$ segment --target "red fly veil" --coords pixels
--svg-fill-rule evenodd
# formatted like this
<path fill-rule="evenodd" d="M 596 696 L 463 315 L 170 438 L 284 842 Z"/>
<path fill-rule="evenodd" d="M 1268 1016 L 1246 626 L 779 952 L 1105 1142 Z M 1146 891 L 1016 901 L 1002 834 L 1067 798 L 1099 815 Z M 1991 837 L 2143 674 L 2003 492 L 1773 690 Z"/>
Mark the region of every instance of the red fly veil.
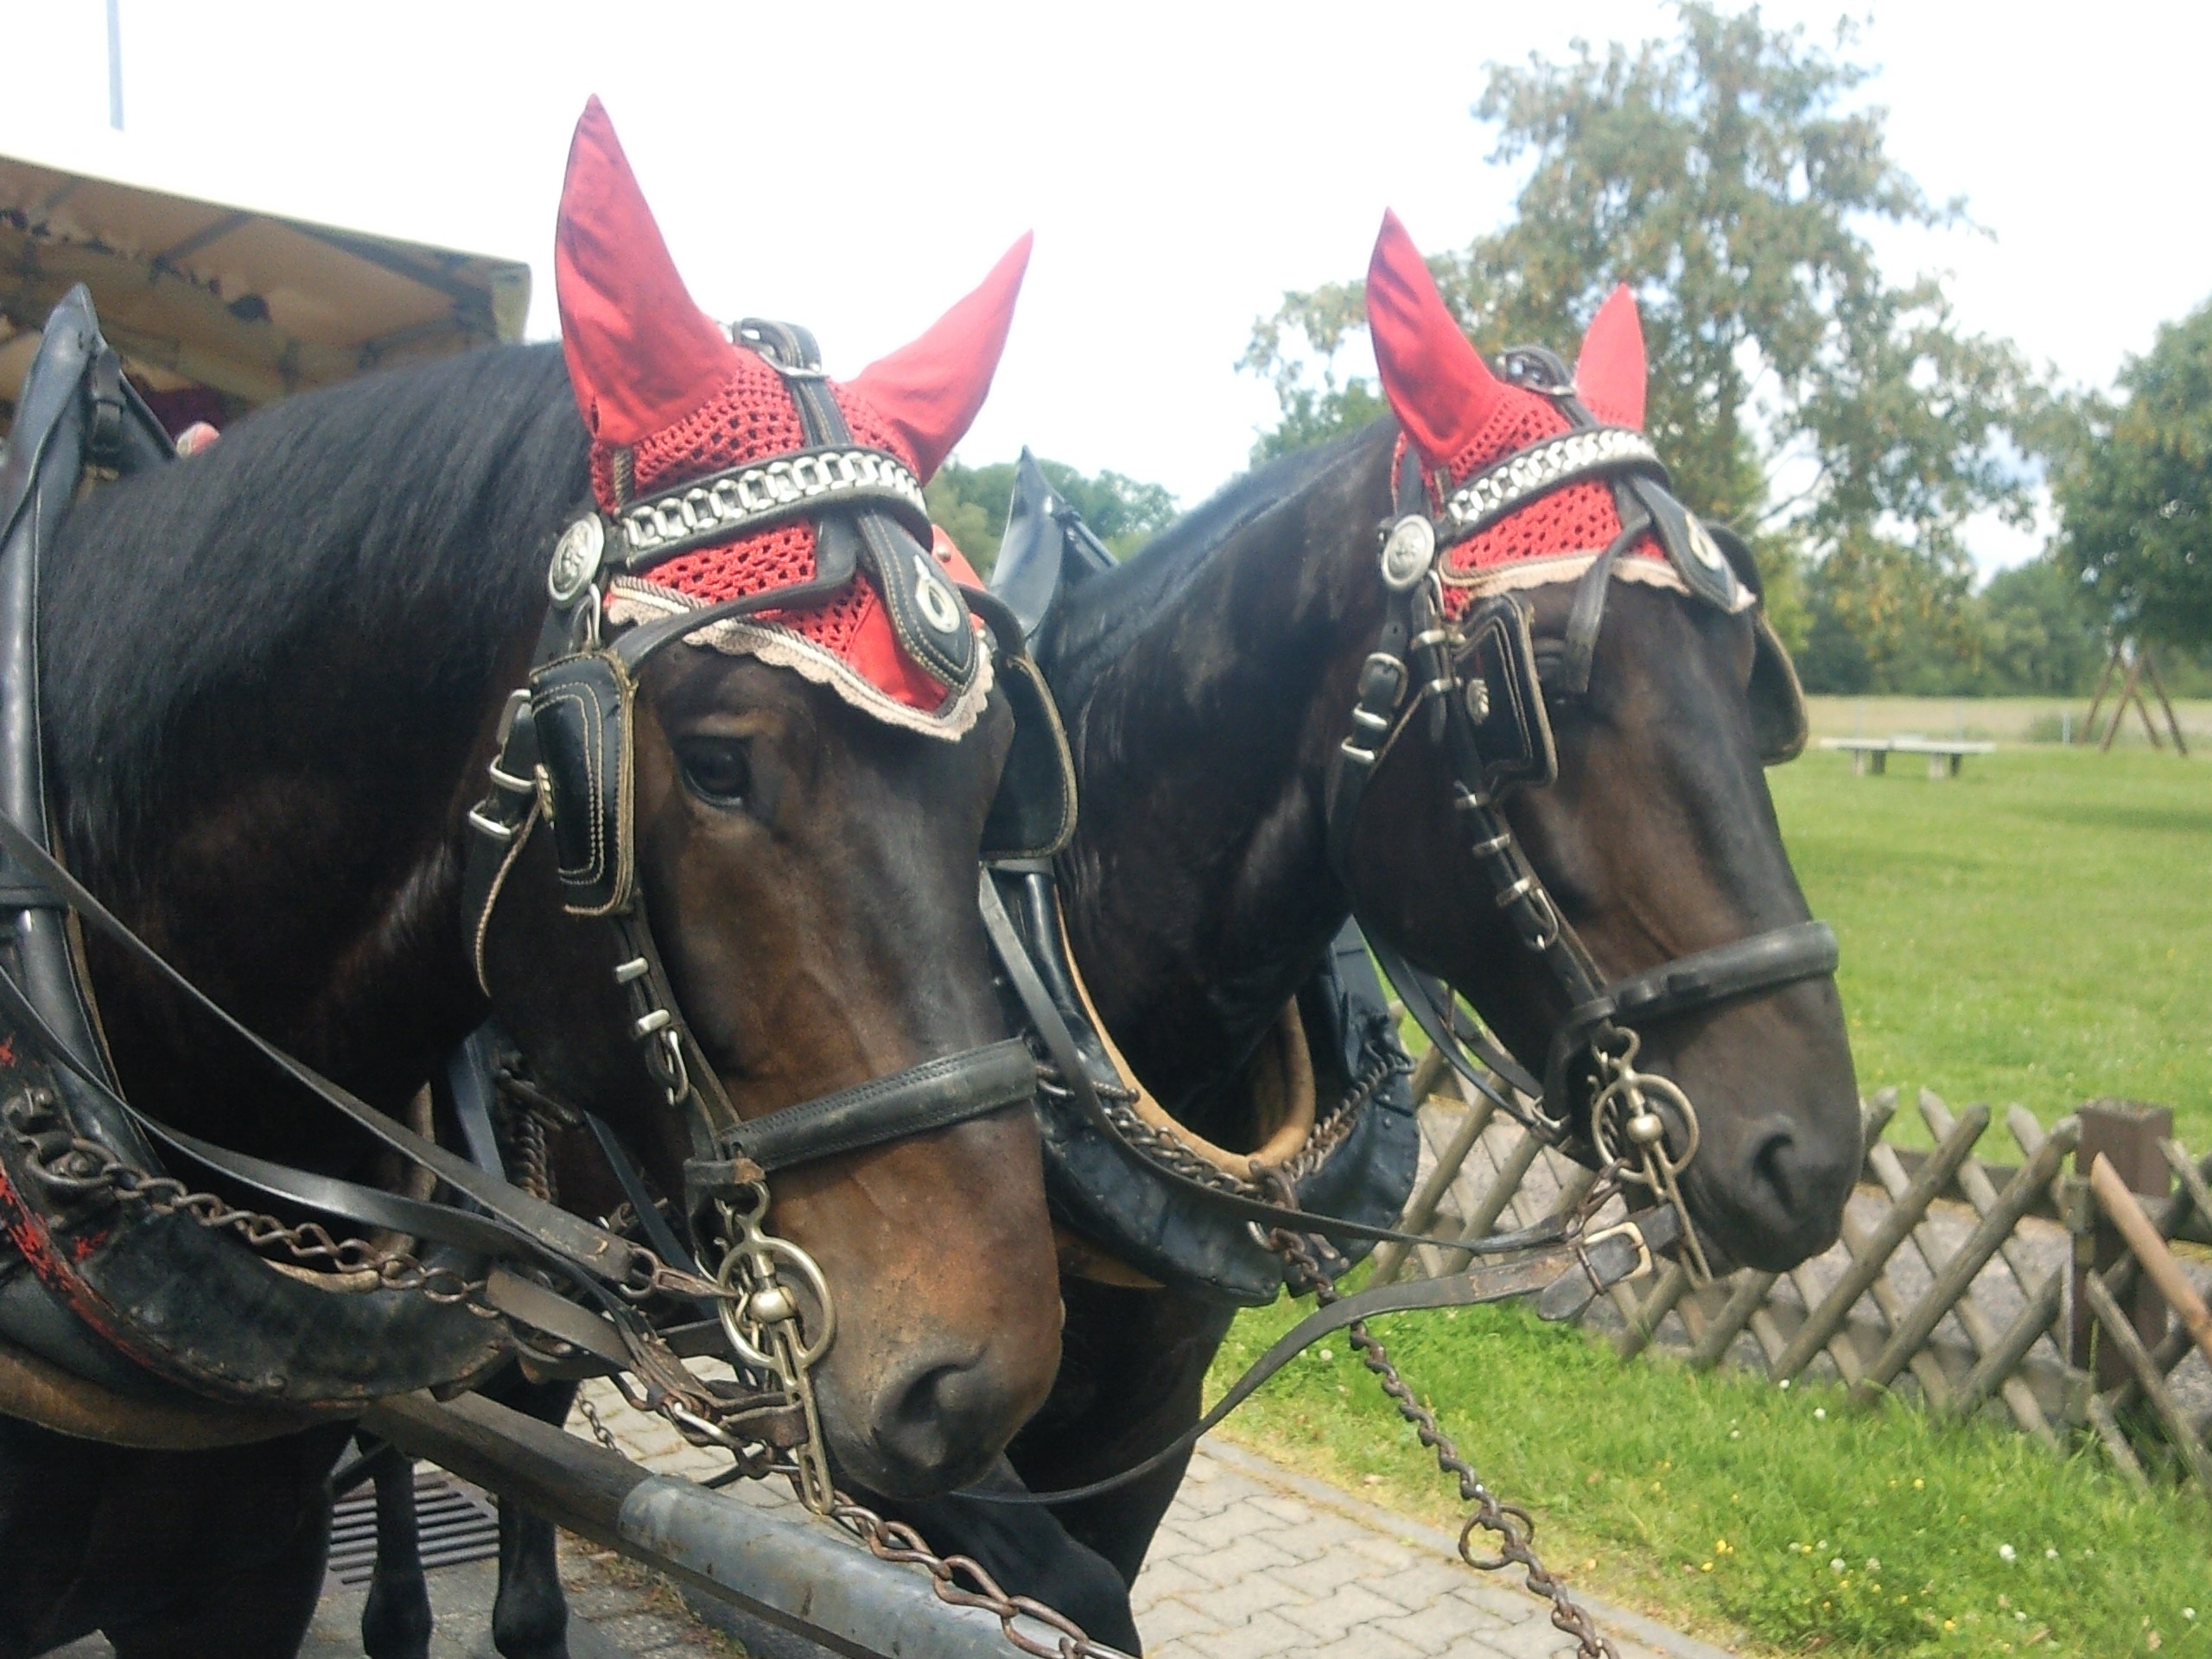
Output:
<path fill-rule="evenodd" d="M 1382 387 L 1404 434 L 1432 480 L 1433 505 L 1477 474 L 1535 442 L 1573 429 L 1552 399 L 1497 378 L 1468 340 L 1439 294 L 1426 263 L 1395 213 L 1386 213 L 1366 282 L 1366 309 Z M 1620 535 L 1622 525 L 1612 491 L 1605 481 L 1592 480 L 1555 489 L 1491 526 L 1447 548 L 1441 569 L 1447 613 L 1457 617 L 1477 594 L 1573 579 Z M 1581 403 L 1602 423 L 1641 429 L 1648 368 L 1634 298 L 1624 286 L 1614 289 L 1586 332 L 1573 372 Z M 1638 538 L 1614 569 L 1617 577 L 1682 585 L 1658 543 L 1649 535 Z"/>
<path fill-rule="evenodd" d="M 556 232 L 556 278 L 564 351 L 578 407 L 591 436 L 591 469 L 597 505 L 611 518 L 641 498 L 745 465 L 807 450 L 810 440 L 787 381 L 765 357 L 731 340 L 690 298 L 600 101 L 588 102 L 573 139 Z M 791 668 L 882 720 L 951 739 L 967 730 L 989 690 L 988 652 L 971 653 L 976 666 L 963 684 L 948 683 L 903 644 L 875 579 L 865 569 L 826 601 L 716 622 L 689 640 Z M 842 383 L 824 381 L 856 448 L 888 452 L 925 482 L 980 410 L 1003 349 L 1031 245 L 1025 235 L 975 289 L 920 338 Z M 813 580 L 817 525 L 802 517 L 681 553 L 612 582 L 606 613 L 613 622 L 643 621 Z"/>

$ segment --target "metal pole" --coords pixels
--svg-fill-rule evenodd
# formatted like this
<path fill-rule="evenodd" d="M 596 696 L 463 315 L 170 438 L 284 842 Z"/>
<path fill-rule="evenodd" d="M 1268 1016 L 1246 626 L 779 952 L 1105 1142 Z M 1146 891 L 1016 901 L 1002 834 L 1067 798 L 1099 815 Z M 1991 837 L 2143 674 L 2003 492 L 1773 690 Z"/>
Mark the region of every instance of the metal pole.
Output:
<path fill-rule="evenodd" d="M 105 7 L 108 58 L 109 124 L 119 132 L 124 128 L 122 66 L 120 36 L 119 0 L 106 0 Z"/>
<path fill-rule="evenodd" d="M 473 1394 L 442 1404 L 425 1393 L 381 1400 L 363 1414 L 368 1430 L 569 1529 L 849 1659 L 1005 1659 L 1011 1652 L 996 1618 L 978 1609 L 950 1607 L 938 1599 L 926 1573 L 877 1560 L 821 1522 L 785 1521 L 688 1481 L 656 1474 L 614 1453 Z M 1049 1642 L 1052 1632 L 1029 1624 L 1025 1633 Z"/>

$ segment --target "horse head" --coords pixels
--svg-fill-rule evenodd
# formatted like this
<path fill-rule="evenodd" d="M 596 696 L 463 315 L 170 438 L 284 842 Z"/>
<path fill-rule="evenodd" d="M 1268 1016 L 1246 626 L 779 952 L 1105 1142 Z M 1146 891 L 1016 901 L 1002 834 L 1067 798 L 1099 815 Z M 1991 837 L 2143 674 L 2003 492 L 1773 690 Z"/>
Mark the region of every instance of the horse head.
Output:
<path fill-rule="evenodd" d="M 590 438 L 594 501 L 571 528 L 591 537 L 585 564 L 554 563 L 582 637 L 613 658 L 658 627 L 670 645 L 609 671 L 620 694 L 584 740 L 620 745 L 568 756 L 582 782 L 562 776 L 543 673 L 535 698 L 552 834 L 523 837 L 506 901 L 492 912 L 479 958 L 486 988 L 547 1089 L 606 1112 L 672 1201 L 703 1152 L 676 1094 L 693 1087 L 722 1101 L 741 1127 L 938 1058 L 981 1052 L 1006 1039 L 977 912 L 978 844 L 1012 735 L 1006 699 L 950 573 L 931 560 L 918 490 L 976 414 L 995 370 L 1028 251 L 1027 239 L 923 338 L 842 384 L 821 375 L 804 331 L 765 323 L 724 333 L 691 302 L 596 101 L 578 127 L 558 232 L 556 269 L 569 379 Z M 856 1478 L 895 1495 L 944 1490 L 973 1478 L 1041 1401 L 1057 1366 L 1059 1307 L 1033 1115 L 1006 1108 L 880 1143 L 771 1171 L 766 1226 L 817 1262 L 835 1307 L 835 1336 L 813 1375 L 831 1453 Z M 652 946 L 622 965 L 581 913 L 643 918 Z M 693 1205 L 709 1271 L 729 1237 L 704 1202 Z M 674 1007 L 641 1021 L 631 987 L 664 983 Z M 717 1149 L 758 1148 L 740 1126 Z M 732 602 L 775 594 L 774 609 Z"/>
<path fill-rule="evenodd" d="M 1506 375 L 1493 372 L 1459 331 L 1402 226 L 1388 218 L 1370 272 L 1366 297 L 1380 376 L 1402 435 L 1392 468 L 1408 589 L 1423 595 L 1456 708 L 1406 685 L 1339 864 L 1363 920 L 1406 957 L 1465 995 L 1513 1053 L 1548 1079 L 1548 1106 L 1583 1121 L 1607 1073 L 1590 1053 L 1592 993 L 1658 969 L 1648 988 L 1716 948 L 1740 968 L 1770 939 L 1798 955 L 1768 977 L 1710 973 L 1708 990 L 1623 1011 L 1601 1042 L 1637 1041 L 1634 1066 L 1664 1078 L 1650 1094 L 1677 1154 L 1696 1136 L 1680 1183 L 1700 1234 L 1731 1258 L 1773 1270 L 1787 1268 L 1833 1242 L 1862 1156 L 1855 1083 L 1838 995 L 1780 836 L 1762 766 L 1802 747 L 1804 714 L 1787 657 L 1762 613 L 1757 574 L 1742 543 L 1682 512 L 1642 438 L 1646 360 L 1633 300 L 1618 289 L 1592 322 L 1571 377 L 1548 353 L 1510 353 Z"/>

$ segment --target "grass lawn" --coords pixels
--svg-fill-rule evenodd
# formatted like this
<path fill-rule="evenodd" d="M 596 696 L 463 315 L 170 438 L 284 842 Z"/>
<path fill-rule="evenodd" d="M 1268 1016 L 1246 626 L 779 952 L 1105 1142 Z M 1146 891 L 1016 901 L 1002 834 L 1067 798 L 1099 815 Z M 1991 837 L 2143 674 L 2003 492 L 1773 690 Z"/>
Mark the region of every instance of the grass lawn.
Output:
<path fill-rule="evenodd" d="M 1842 945 L 1841 983 L 1862 1091 L 1892 1084 L 1925 1084 L 1954 1103 L 2020 1102 L 2048 1122 L 2090 1096 L 2120 1095 L 2172 1105 L 2179 1138 L 2198 1151 L 2212 1148 L 2212 1023 L 2204 1017 L 2212 974 L 2212 764 L 2144 750 L 2105 754 L 2044 746 L 1970 759 L 1961 778 L 1933 782 L 1910 764 L 1886 776 L 1853 777 L 1847 756 L 1814 752 L 1770 778 L 1788 846 L 1815 912 L 1834 925 Z M 1917 1128 L 1917 1116 L 1904 1110 L 1892 1138 Z"/>
<path fill-rule="evenodd" d="M 1691 1374 L 1669 1361 L 1623 1363 L 1577 1329 L 1544 1326 L 1528 1311 L 1510 1306 L 1383 1320 L 1377 1333 L 1495 1491 L 1533 1512 L 1544 1559 L 1575 1585 L 1699 1634 L 1759 1652 L 1861 1656 L 2212 1654 L 2212 1509 L 2179 1491 L 2139 1498 L 2088 1452 L 2058 1463 L 2025 1437 L 1989 1426 L 1939 1429 L 1910 1408 L 1856 1410 L 1827 1388 L 1783 1389 L 1738 1373 Z M 1456 1530 L 1461 1514 L 1451 1490 L 1339 1338 L 1299 1361 L 1234 1419 L 1234 1438 L 1383 1503 Z M 1241 1317 L 1212 1379 L 1217 1389 L 1305 1310 L 1283 1304 Z"/>

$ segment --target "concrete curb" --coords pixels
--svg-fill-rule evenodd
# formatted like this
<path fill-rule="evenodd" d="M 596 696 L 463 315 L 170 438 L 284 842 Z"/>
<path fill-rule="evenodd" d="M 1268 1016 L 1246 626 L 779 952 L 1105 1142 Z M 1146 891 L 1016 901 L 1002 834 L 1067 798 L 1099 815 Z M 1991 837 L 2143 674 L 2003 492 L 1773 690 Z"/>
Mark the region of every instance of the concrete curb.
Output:
<path fill-rule="evenodd" d="M 1368 1528 L 1436 1551 L 1448 1559 L 1457 1560 L 1459 1545 L 1455 1535 L 1363 1500 L 1332 1484 L 1287 1468 L 1262 1455 L 1215 1436 L 1202 1440 L 1197 1453 L 1250 1478 L 1258 1480 Z M 1607 1629 L 1617 1630 L 1669 1659 L 1739 1659 L 1732 1650 L 1719 1648 L 1578 1591 L 1575 1598 Z"/>

